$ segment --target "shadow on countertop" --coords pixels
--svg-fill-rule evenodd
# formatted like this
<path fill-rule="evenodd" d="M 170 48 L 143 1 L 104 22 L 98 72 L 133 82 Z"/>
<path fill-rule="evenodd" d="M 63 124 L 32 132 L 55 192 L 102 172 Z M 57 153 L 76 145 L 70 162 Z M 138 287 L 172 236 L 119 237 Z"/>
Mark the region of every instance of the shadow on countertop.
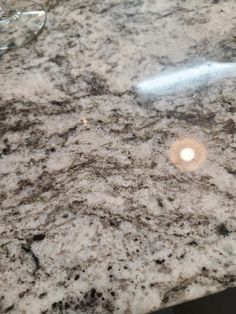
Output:
<path fill-rule="evenodd" d="M 220 293 L 208 296 L 203 298 L 178 305 L 174 307 L 162 310 L 152 313 L 153 314 L 210 314 L 236 314 L 236 288 L 231 288 L 233 289 L 228 289 Z"/>

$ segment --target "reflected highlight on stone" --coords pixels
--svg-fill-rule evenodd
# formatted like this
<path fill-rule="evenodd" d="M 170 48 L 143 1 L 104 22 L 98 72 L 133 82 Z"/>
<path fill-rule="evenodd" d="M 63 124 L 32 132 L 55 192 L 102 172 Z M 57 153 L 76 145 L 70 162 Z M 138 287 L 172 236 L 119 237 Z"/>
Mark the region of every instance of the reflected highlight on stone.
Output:
<path fill-rule="evenodd" d="M 179 138 L 171 145 L 169 153 L 169 158 L 172 163 L 178 168 L 184 171 L 193 171 L 198 169 L 201 168 L 206 160 L 207 156 L 207 151 L 203 143 L 202 143 L 196 139 L 192 138 Z"/>
<path fill-rule="evenodd" d="M 155 76 L 150 78 L 147 78 L 140 82 L 134 87 L 139 96 L 150 98 L 156 97 L 168 94 L 172 94 L 187 89 L 195 89 L 202 86 L 212 83 L 223 78 L 232 77 L 236 76 L 236 63 L 225 63 L 210 62 L 202 64 L 196 65 L 192 67 L 186 67 L 182 69 L 177 69 L 170 71 L 166 71 Z"/>
<path fill-rule="evenodd" d="M 188 162 L 192 161 L 194 159 L 195 155 L 195 151 L 191 148 L 184 148 L 180 153 L 180 157 L 183 161 Z"/>

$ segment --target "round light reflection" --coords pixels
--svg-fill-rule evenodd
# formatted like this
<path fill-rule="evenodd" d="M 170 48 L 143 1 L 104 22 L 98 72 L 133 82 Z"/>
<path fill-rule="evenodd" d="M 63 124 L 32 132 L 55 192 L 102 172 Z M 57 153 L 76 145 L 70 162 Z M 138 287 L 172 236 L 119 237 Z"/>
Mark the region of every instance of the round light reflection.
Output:
<path fill-rule="evenodd" d="M 192 159 L 193 161 L 195 157 L 195 153 L 194 149 L 190 148 L 185 148 L 183 149 L 182 149 L 180 153 L 180 157 L 183 161 L 188 162 L 192 161 Z"/>

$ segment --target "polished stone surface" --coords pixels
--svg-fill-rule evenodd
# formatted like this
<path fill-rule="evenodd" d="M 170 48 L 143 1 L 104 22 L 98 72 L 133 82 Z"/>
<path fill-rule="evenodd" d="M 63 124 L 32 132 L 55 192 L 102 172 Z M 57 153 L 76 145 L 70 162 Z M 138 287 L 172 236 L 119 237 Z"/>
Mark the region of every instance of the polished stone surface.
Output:
<path fill-rule="evenodd" d="M 0 313 L 96 313 L 141 314 L 218 291 L 236 285 L 236 157 L 236 79 L 232 73 L 215 79 L 214 71 L 203 78 L 203 83 L 146 97 L 136 87 L 147 78 L 159 77 L 161 73 L 175 73 L 176 69 L 195 68 L 203 64 L 232 64 L 236 59 L 236 1 L 116 0 L 102 0 L 64 1 L 48 1 L 48 15 L 47 26 L 36 41 L 23 48 L 2 55 L 0 61 L 0 300 Z M 206 160 L 193 170 L 172 163 L 170 148 L 181 136 L 201 143 L 207 152 Z"/>

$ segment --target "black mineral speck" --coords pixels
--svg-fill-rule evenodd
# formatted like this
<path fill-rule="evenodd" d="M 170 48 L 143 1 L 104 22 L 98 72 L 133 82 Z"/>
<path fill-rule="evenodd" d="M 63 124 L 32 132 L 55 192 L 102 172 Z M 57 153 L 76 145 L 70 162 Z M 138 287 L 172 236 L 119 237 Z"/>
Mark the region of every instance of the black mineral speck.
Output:
<path fill-rule="evenodd" d="M 94 289 L 91 289 L 91 296 L 93 299 L 96 295 L 96 289 L 92 288 Z"/>
<path fill-rule="evenodd" d="M 89 87 L 89 90 L 90 94 L 95 96 L 107 94 L 108 93 L 108 89 L 106 85 L 106 83 L 103 78 L 98 75 L 94 73 L 92 76 L 93 77 L 88 77 L 87 76 L 86 81 Z"/>
<path fill-rule="evenodd" d="M 230 235 L 228 234 L 230 233 L 228 229 L 227 228 L 224 223 L 221 224 L 216 227 L 217 232 L 221 235 L 225 237 Z"/>
<path fill-rule="evenodd" d="M 13 310 L 14 308 L 14 304 L 12 305 L 7 308 L 6 308 L 4 312 L 7 313 Z"/>
<path fill-rule="evenodd" d="M 69 309 L 70 308 L 70 304 L 69 303 L 65 303 L 64 307 L 65 305 L 65 309 Z"/>
<path fill-rule="evenodd" d="M 40 299 L 44 298 L 47 294 L 47 292 L 44 292 L 40 294 L 39 297 Z"/>
<path fill-rule="evenodd" d="M 151 167 L 152 169 L 156 167 L 157 165 L 158 164 L 154 161 L 151 162 Z"/>
<path fill-rule="evenodd" d="M 61 301 L 57 302 L 56 302 L 52 304 L 52 308 L 54 309 L 58 309 L 60 312 L 61 314 L 63 310 L 63 302 Z"/>
<path fill-rule="evenodd" d="M 75 281 L 79 279 L 80 278 L 79 274 L 76 274 L 74 278 Z"/>
<path fill-rule="evenodd" d="M 160 265 L 164 264 L 165 260 L 166 259 L 159 259 L 155 260 L 155 263 L 159 265 Z"/>
<path fill-rule="evenodd" d="M 159 207 L 163 208 L 164 207 L 163 202 L 163 200 L 161 199 L 159 199 L 158 202 Z"/>
<path fill-rule="evenodd" d="M 32 239 L 33 241 L 37 242 L 41 241 L 45 239 L 45 234 L 38 234 L 34 235 Z"/>
<path fill-rule="evenodd" d="M 107 300 L 106 301 L 102 306 L 108 313 L 113 313 L 114 311 L 114 307 L 111 301 Z"/>
<path fill-rule="evenodd" d="M 54 310 L 57 306 L 57 303 L 56 302 L 52 304 L 52 308 L 54 308 Z"/>
<path fill-rule="evenodd" d="M 193 240 L 194 241 L 189 242 L 188 245 L 193 246 L 198 246 L 197 242 Z"/>

